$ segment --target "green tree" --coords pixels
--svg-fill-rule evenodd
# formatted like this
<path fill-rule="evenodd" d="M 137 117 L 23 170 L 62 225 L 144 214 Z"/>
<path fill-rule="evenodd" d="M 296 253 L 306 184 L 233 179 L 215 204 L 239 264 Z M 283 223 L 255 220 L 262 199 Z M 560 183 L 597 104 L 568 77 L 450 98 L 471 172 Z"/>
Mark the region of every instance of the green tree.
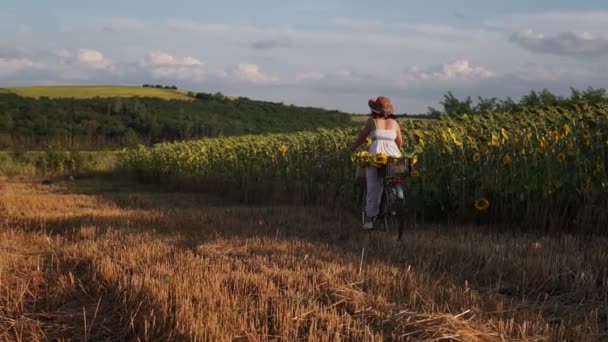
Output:
<path fill-rule="evenodd" d="M 447 115 L 453 116 L 466 114 L 470 114 L 474 113 L 474 110 L 471 98 L 467 97 L 464 101 L 462 101 L 455 97 L 452 92 L 448 92 L 444 97 L 444 101 L 440 102 L 443 107 L 444 111 Z"/>

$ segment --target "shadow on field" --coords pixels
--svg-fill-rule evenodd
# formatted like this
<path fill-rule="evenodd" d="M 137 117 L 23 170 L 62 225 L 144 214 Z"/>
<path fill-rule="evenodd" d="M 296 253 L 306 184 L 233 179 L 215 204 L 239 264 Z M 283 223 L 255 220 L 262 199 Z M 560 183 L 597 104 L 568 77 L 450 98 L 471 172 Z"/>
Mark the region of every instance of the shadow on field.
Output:
<path fill-rule="evenodd" d="M 319 207 L 289 206 L 256 206 L 244 205 L 212 194 L 179 192 L 157 186 L 136 183 L 112 174 L 79 175 L 75 181 L 57 180 L 51 193 L 68 198 L 73 195 L 97 199 L 89 205 L 69 203 L 59 205 L 50 216 L 44 213 L 23 217 L 10 217 L 10 225 L 29 231 L 45 231 L 72 239 L 88 238 L 111 232 L 123 233 L 156 234 L 174 237 L 173 242 L 184 248 L 194 249 L 205 243 L 219 238 L 230 239 L 269 238 L 275 240 L 295 240 L 306 241 L 336 250 L 341 254 L 351 254 L 354 263 L 360 263 L 362 254 L 365 262 L 375 260 L 406 268 L 413 263 L 412 254 L 405 252 L 409 243 L 398 243 L 395 236 L 382 233 L 365 233 L 360 230 L 360 222 L 352 213 L 344 210 Z M 411 229 L 409 234 L 417 234 Z"/>
<path fill-rule="evenodd" d="M 396 236 L 379 232 L 361 233 L 359 220 L 349 211 L 319 207 L 289 206 L 247 206 L 210 194 L 176 192 L 158 186 L 135 183 L 113 174 L 104 174 L 81 178 L 74 182 L 63 182 L 56 188 L 56 193 L 86 195 L 101 199 L 94 210 L 76 210 L 72 213 L 53 218 L 23 218 L 15 224 L 25 229 L 44 230 L 76 239 L 83 233 L 98 235 L 109 232 L 150 233 L 177 237 L 174 242 L 185 248 L 195 248 L 213 239 L 259 238 L 308 241 L 352 255 L 354 262 L 359 262 L 363 253 L 365 259 L 386 262 L 405 269 L 413 265 L 424 265 L 427 270 L 460 283 L 473 281 L 481 287 L 492 287 L 499 292 L 511 295 L 537 293 L 549 295 L 563 293 L 575 279 L 564 264 L 564 274 L 560 276 L 559 285 L 540 285 L 525 290 L 517 284 L 498 279 L 508 272 L 523 278 L 545 268 L 559 258 L 578 260 L 585 258 L 598 259 L 593 251 L 608 241 L 602 238 L 590 240 L 568 235 L 538 236 L 496 231 L 497 227 L 445 227 L 407 226 L 403 242 L 396 241 Z M 608 274 L 608 263 L 596 265 L 601 274 Z M 578 269 L 581 265 L 575 264 L 569 269 Z M 552 284 L 545 279 L 538 281 Z"/>
<path fill-rule="evenodd" d="M 508 311 L 518 320 L 534 319 L 533 315 L 543 316 L 547 325 L 564 326 L 570 321 L 585 321 L 584 315 L 594 311 L 601 331 L 608 331 L 608 308 L 602 305 L 608 298 L 608 256 L 605 252 L 606 239 L 600 238 L 590 241 L 566 235 L 552 237 L 524 236 L 506 233 L 482 233 L 476 228 L 448 229 L 441 227 L 414 227 L 406 231 L 403 242 L 398 242 L 395 237 L 380 233 L 369 234 L 359 231 L 359 222 L 351 213 L 319 207 L 285 206 L 245 206 L 208 194 L 176 192 L 152 186 L 136 184 L 112 175 L 82 177 L 73 182 L 58 182 L 48 196 L 50 201 L 62 201 L 53 212 L 40 212 L 33 215 L 8 215 L 5 222 L 10 226 L 28 231 L 47 231 L 73 240 L 102 238 L 107 234 L 138 234 L 169 238 L 177 247 L 194 251 L 217 240 L 249 240 L 289 242 L 294 241 L 310 242 L 304 255 L 323 254 L 315 249 L 332 250 L 358 269 L 377 262 L 397 267 L 402 274 L 412 269 L 424 279 L 434 279 L 430 286 L 458 288 L 457 293 L 474 297 L 471 301 L 480 303 L 479 312 L 501 318 Z M 437 303 L 449 302 L 450 291 L 430 294 Z M 262 248 L 246 252 L 272 257 L 277 251 Z M 520 307 L 530 308 L 518 313 Z"/>

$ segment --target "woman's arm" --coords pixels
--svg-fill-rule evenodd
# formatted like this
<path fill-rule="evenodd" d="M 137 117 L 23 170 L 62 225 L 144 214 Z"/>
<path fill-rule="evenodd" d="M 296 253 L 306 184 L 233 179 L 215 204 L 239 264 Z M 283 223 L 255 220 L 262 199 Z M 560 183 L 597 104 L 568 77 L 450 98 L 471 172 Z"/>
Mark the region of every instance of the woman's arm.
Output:
<path fill-rule="evenodd" d="M 366 124 L 366 125 L 360 133 L 357 139 L 351 146 L 351 151 L 355 151 L 361 144 L 363 144 L 370 133 L 374 128 L 373 120 L 369 119 Z"/>
<path fill-rule="evenodd" d="M 396 130 L 397 136 L 395 141 L 400 151 L 403 145 L 403 139 L 401 129 L 399 123 L 395 120 L 397 124 L 396 125 Z"/>

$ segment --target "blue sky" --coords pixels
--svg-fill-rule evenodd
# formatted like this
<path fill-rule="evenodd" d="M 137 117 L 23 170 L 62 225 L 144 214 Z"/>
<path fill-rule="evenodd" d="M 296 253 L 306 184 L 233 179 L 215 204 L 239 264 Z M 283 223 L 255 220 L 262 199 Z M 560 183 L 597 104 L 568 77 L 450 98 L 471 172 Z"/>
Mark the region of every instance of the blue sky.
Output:
<path fill-rule="evenodd" d="M 424 112 L 428 106 L 436 106 L 448 89 L 459 96 L 518 97 L 529 91 L 546 88 L 559 93 L 567 93 L 570 87 L 606 87 L 608 66 L 608 4 L 598 0 L 580 2 L 559 0 L 515 1 L 486 1 L 326 0 L 296 1 L 286 0 L 234 1 L 126 1 L 108 0 L 95 2 L 3 0 L 0 15 L 0 86 L 48 84 L 131 84 L 153 83 L 173 84 L 185 89 L 238 95 L 296 104 L 340 109 L 352 112 L 365 112 L 368 98 L 383 95 L 392 97 L 399 112 Z"/>

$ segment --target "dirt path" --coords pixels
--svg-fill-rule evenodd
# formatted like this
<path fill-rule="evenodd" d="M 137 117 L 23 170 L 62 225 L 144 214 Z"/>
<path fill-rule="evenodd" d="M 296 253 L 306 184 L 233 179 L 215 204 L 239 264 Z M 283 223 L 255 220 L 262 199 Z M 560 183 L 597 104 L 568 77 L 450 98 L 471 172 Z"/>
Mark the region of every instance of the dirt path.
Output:
<path fill-rule="evenodd" d="M 487 341 L 508 339 L 597 341 L 607 330 L 608 256 L 605 252 L 605 239 L 582 242 L 573 237 L 538 238 L 482 233 L 470 228 L 459 230 L 420 226 L 407 232 L 403 243 L 382 235 L 360 235 L 354 218 L 321 208 L 281 207 L 245 207 L 210 196 L 166 192 L 114 181 L 92 180 L 46 186 L 30 183 L 0 182 L 0 340 L 122 340 L 136 338 L 143 340 L 294 340 L 312 338 L 323 340 L 446 340 Z"/>

